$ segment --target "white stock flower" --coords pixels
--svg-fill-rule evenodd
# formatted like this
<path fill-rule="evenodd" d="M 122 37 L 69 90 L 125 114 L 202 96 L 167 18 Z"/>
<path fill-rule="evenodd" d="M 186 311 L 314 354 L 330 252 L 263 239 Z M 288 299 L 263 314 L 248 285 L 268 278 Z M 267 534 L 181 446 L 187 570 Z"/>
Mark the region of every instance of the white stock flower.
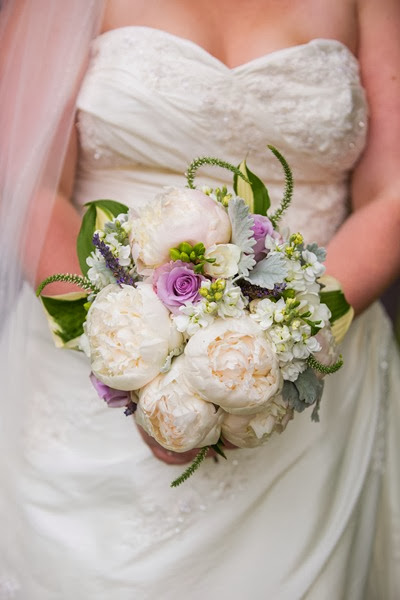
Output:
<path fill-rule="evenodd" d="M 293 417 L 293 409 L 289 408 L 288 403 L 284 401 L 281 394 L 276 394 L 268 403 L 265 408 L 253 415 L 237 415 L 225 413 L 222 422 L 222 434 L 225 439 L 235 445 L 241 448 L 253 448 L 264 444 L 270 437 L 274 433 L 281 433 L 286 427 L 288 423 Z"/>
<path fill-rule="evenodd" d="M 201 301 L 195 304 L 191 303 L 187 303 L 179 308 L 179 314 L 171 315 L 178 331 L 191 336 L 201 328 L 207 327 L 210 323 L 214 322 L 214 318 L 207 309 L 207 301 Z"/>
<path fill-rule="evenodd" d="M 204 399 L 219 405 L 228 412 L 239 414 L 249 414 L 257 412 L 274 395 L 279 391 L 282 381 L 277 358 L 272 346 L 258 326 L 249 316 L 244 315 L 237 319 L 217 319 L 207 327 L 198 331 L 189 339 L 184 352 L 186 368 L 185 375 L 190 384 Z"/>
<path fill-rule="evenodd" d="M 130 215 L 132 226 L 130 237 L 132 248 L 132 253 L 140 272 L 155 268 L 170 260 L 169 250 L 185 241 L 193 245 L 202 242 L 206 248 L 216 244 L 221 244 L 229 242 L 231 234 L 231 227 L 228 215 L 224 208 L 208 196 L 198 190 L 183 188 L 172 188 L 159 195 L 150 203 L 139 209 L 132 209 Z"/>
<path fill-rule="evenodd" d="M 175 452 L 183 452 L 198 447 L 214 444 L 219 440 L 221 429 L 220 423 L 222 416 L 222 411 L 203 399 L 189 387 L 182 376 L 184 368 L 184 358 L 182 356 L 175 359 L 169 372 L 158 376 L 140 390 L 139 400 L 135 414 L 136 422 L 140 425 L 159 443 L 164 447 Z"/>
<path fill-rule="evenodd" d="M 300 373 L 306 370 L 307 366 L 307 362 L 304 360 L 299 360 L 293 359 L 286 363 L 281 364 L 280 368 L 284 379 L 291 381 L 296 381 Z"/>
<path fill-rule="evenodd" d="M 216 303 L 215 309 L 218 315 L 223 318 L 237 318 L 241 316 L 247 304 L 247 300 L 243 295 L 240 287 L 228 280 L 223 291 L 222 299 Z"/>
<path fill-rule="evenodd" d="M 140 283 L 136 287 L 112 284 L 103 289 L 96 297 L 88 312 L 85 328 L 87 339 L 89 345 L 92 370 L 98 379 L 110 387 L 127 391 L 138 389 L 153 379 L 159 372 L 170 351 L 182 344 L 182 336 L 178 333 L 169 316 L 169 312 L 158 298 L 150 284 Z"/>
<path fill-rule="evenodd" d="M 238 264 L 240 260 L 241 252 L 240 248 L 234 244 L 214 244 L 207 249 L 204 255 L 206 259 L 215 259 L 215 262 L 211 263 L 206 262 L 204 265 L 204 273 L 214 278 L 222 278 L 226 279 L 234 276 L 238 271 Z"/>
<path fill-rule="evenodd" d="M 288 273 L 285 279 L 287 283 L 287 287 L 296 291 L 300 292 L 304 292 L 308 290 L 308 283 L 305 277 L 305 272 L 301 265 L 299 261 L 288 259 L 290 258 L 285 257 L 286 266 L 288 270 Z"/>
<path fill-rule="evenodd" d="M 115 279 L 110 270 L 106 265 L 105 260 L 97 248 L 86 260 L 87 265 L 90 267 L 87 273 L 88 278 L 97 288 L 101 289 L 105 287 L 110 284 L 115 283 Z"/>
<path fill-rule="evenodd" d="M 325 266 L 319 262 L 317 257 L 314 253 L 309 250 L 304 250 L 302 253 L 302 257 L 306 264 L 304 270 L 304 274 L 306 281 L 313 282 L 320 277 L 325 273 Z"/>
<path fill-rule="evenodd" d="M 252 301 L 251 306 L 251 318 L 256 321 L 262 330 L 267 330 L 275 323 L 281 323 L 284 318 L 284 312 L 286 308 L 285 300 L 282 298 L 277 301 L 273 301 L 266 297 L 265 299 Z"/>
<path fill-rule="evenodd" d="M 311 292 L 306 292 L 302 293 L 299 293 L 296 297 L 300 304 L 299 311 L 303 314 L 310 311 L 310 316 L 307 318 L 312 321 L 318 323 L 318 327 L 324 327 L 329 324 L 329 320 L 331 316 L 331 313 L 329 309 L 325 304 L 321 303 L 320 298 L 318 293 Z"/>

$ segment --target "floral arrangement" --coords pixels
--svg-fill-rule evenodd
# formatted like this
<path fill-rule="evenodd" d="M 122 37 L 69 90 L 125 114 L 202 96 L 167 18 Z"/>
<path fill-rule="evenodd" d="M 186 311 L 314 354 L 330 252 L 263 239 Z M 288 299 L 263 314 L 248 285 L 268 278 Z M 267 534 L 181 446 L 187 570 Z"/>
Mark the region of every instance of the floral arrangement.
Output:
<path fill-rule="evenodd" d="M 237 167 L 218 159 L 206 157 L 192 161 L 187 173 L 187 187 L 165 189 L 149 204 L 142 208 L 129 209 L 120 203 L 109 200 L 90 202 L 83 220 L 77 246 L 83 277 L 75 275 L 55 275 L 42 282 L 37 291 L 38 296 L 49 282 L 62 280 L 77 283 L 85 292 L 61 297 L 42 297 L 57 344 L 85 351 L 91 363 L 91 380 L 99 394 L 111 407 L 124 407 L 127 415 L 134 413 L 136 421 L 165 448 L 177 452 L 200 448 L 195 461 L 172 485 L 178 485 L 196 469 L 211 448 L 224 457 L 224 439 L 243 449 L 262 445 L 275 433 L 281 433 L 296 413 L 312 406 L 311 418 L 317 422 L 323 387 L 323 376 L 336 371 L 343 364 L 336 348 L 351 320 L 352 311 L 336 281 L 323 275 L 326 251 L 315 243 L 306 244 L 301 234 L 281 231 L 277 225 L 292 199 L 293 183 L 290 168 L 278 150 L 270 146 L 285 172 L 285 191 L 280 207 L 269 215 L 270 202 L 266 186 L 248 169 L 245 160 Z M 233 190 L 205 187 L 199 190 L 194 187 L 195 172 L 203 164 L 217 165 L 234 172 Z"/>

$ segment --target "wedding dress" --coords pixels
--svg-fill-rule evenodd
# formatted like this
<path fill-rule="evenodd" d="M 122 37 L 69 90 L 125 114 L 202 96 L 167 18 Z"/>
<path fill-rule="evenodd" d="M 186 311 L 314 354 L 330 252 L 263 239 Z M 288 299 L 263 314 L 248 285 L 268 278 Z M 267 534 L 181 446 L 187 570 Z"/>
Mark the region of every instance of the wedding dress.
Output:
<path fill-rule="evenodd" d="M 258 449 L 229 451 L 227 462 L 208 460 L 190 480 L 175 490 L 168 485 L 183 469 L 159 462 L 142 441 L 131 419 L 118 409 L 109 409 L 97 396 L 89 381 L 89 364 L 83 354 L 55 349 L 38 302 L 30 333 L 25 367 L 29 404 L 20 429 L 25 452 L 17 469 L 6 469 L 2 486 L 8 495 L 0 551 L 0 598 L 31 600 L 165 600 L 239 598 L 290 600 L 390 599 L 400 590 L 396 564 L 400 557 L 400 526 L 394 429 L 399 422 L 400 375 L 389 323 L 378 303 L 355 320 L 342 347 L 345 367 L 326 381 L 319 424 L 313 423 L 308 412 L 297 415 L 285 432 Z M 196 156 L 216 156 L 237 164 L 245 157 L 250 168 L 268 185 L 273 204 L 278 204 L 284 187 L 281 167 L 265 147 L 271 143 L 281 151 L 293 169 L 296 190 L 285 224 L 304 234 L 307 240 L 326 244 L 348 214 L 348 174 L 364 148 L 367 124 L 367 107 L 355 57 L 341 42 L 323 39 L 280 50 L 231 69 L 190 41 L 147 27 L 126 27 L 105 33 L 94 40 L 91 61 L 78 98 L 80 157 L 74 198 L 77 205 L 99 198 L 111 198 L 130 205 L 149 202 L 163 186 L 183 185 L 186 165 Z M 230 174 L 213 167 L 203 168 L 197 181 L 213 185 L 230 183 Z M 20 303 L 33 293 L 24 289 Z"/>

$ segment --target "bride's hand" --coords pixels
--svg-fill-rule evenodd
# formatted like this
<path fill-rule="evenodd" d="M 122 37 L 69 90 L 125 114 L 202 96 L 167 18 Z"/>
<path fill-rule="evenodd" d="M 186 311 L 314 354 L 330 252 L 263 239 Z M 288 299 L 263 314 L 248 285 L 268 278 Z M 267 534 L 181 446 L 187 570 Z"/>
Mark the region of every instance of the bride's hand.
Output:
<path fill-rule="evenodd" d="M 198 453 L 200 449 L 193 449 L 189 451 L 180 453 L 168 450 L 163 447 L 153 438 L 143 430 L 143 428 L 137 425 L 139 431 L 144 441 L 149 447 L 155 457 L 168 464 L 181 465 L 192 462 Z M 237 447 L 224 440 L 224 449 L 233 449 Z M 216 454 L 213 450 L 209 450 L 208 456 L 216 456 Z"/>

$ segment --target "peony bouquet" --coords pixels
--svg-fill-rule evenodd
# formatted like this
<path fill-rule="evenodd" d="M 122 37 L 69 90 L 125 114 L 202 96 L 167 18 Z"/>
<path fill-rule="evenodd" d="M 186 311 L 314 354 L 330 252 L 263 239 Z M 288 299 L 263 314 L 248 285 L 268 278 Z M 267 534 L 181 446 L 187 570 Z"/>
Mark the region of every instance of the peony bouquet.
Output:
<path fill-rule="evenodd" d="M 92 382 L 101 397 L 112 407 L 125 407 L 125 414 L 133 414 L 138 424 L 168 450 L 182 452 L 195 448 L 201 449 L 193 464 L 171 485 L 178 485 L 194 471 L 206 455 L 210 447 L 223 456 L 224 439 L 241 448 L 257 447 L 267 441 L 272 434 L 282 432 L 296 413 L 312 406 L 311 418 L 317 420 L 325 375 L 336 371 L 343 364 L 336 347 L 352 319 L 352 311 L 336 281 L 324 275 L 325 250 L 315 243 L 307 244 L 301 234 L 281 231 L 278 224 L 292 197 L 293 183 L 290 169 L 280 152 L 270 146 L 285 172 L 285 191 L 280 207 L 271 215 L 267 188 L 248 168 L 245 161 L 236 167 L 218 159 L 203 157 L 192 162 L 187 173 L 187 187 L 163 189 L 150 205 L 131 209 L 110 199 L 91 202 L 83 219 L 77 246 L 83 276 L 54 275 L 39 285 L 38 296 L 49 282 L 60 280 L 75 282 L 83 288 L 84 293 L 58 297 L 42 297 L 57 344 L 85 351 L 90 361 Z M 194 187 L 195 172 L 203 164 L 217 165 L 234 172 L 233 189 L 204 187 L 200 190 Z"/>

